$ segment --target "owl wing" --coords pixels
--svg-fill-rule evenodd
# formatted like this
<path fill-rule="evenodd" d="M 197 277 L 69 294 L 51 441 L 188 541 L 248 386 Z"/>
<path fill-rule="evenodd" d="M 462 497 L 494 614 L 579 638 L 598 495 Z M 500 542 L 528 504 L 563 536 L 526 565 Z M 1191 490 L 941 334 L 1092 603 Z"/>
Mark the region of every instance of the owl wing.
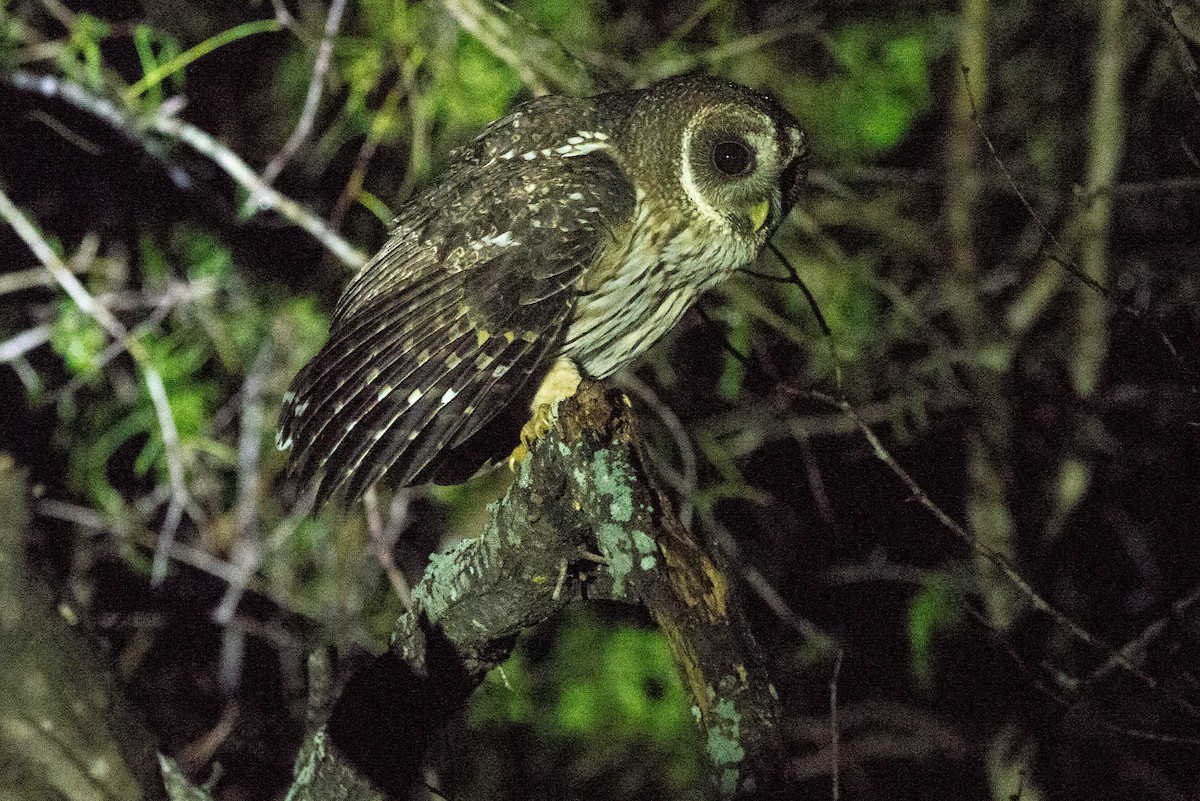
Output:
<path fill-rule="evenodd" d="M 281 448 L 292 447 L 291 470 L 305 485 L 319 478 L 318 503 L 343 488 L 347 504 L 388 471 L 402 486 L 415 483 L 436 469 L 438 457 L 466 440 L 505 406 L 532 376 L 548 367 L 572 317 L 577 278 L 603 256 L 633 219 L 634 190 L 600 139 L 583 137 L 586 148 L 572 144 L 582 121 L 578 108 L 564 110 L 571 124 L 546 125 L 546 109 L 526 109 L 494 125 L 441 184 L 405 208 L 388 243 L 351 282 L 335 310 L 329 342 L 298 375 L 285 399 L 278 436 Z M 531 112 L 536 111 L 541 131 L 529 132 Z"/>

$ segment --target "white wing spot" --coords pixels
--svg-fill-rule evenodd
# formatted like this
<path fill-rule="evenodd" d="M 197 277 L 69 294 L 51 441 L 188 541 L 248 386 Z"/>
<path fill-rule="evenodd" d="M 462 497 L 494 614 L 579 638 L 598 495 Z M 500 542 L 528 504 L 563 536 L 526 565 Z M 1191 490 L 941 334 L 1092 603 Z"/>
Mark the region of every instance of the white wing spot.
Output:
<path fill-rule="evenodd" d="M 573 147 L 571 151 L 563 154 L 563 158 L 569 158 L 584 155 L 596 150 L 607 149 L 608 145 L 600 141 L 592 141 Z"/>
<path fill-rule="evenodd" d="M 484 236 L 481 241 L 486 245 L 496 247 L 511 247 L 520 245 L 520 242 L 513 239 L 511 231 L 507 231 L 495 236 Z"/>
<path fill-rule="evenodd" d="M 420 400 L 423 395 L 423 391 L 419 388 L 413 390 L 411 394 L 408 396 L 407 401 L 408 407 L 413 405 Z"/>
<path fill-rule="evenodd" d="M 511 160 L 515 154 L 515 149 L 510 149 L 501 155 L 497 158 L 507 160 Z"/>
<path fill-rule="evenodd" d="M 294 416 L 299 417 L 303 415 L 306 411 L 309 406 L 310 401 L 306 399 L 305 401 L 301 403 L 296 405 L 294 409 Z"/>
<path fill-rule="evenodd" d="M 493 370 L 492 376 L 495 378 L 499 378 L 503 376 L 507 373 L 509 369 L 509 365 L 505 364 L 502 364 Z"/>
<path fill-rule="evenodd" d="M 572 192 L 567 197 L 568 200 L 579 201 L 583 200 L 584 198 L 583 194 L 579 192 Z"/>
<path fill-rule="evenodd" d="M 386 385 L 379 390 L 377 396 L 377 400 L 382 401 L 388 397 L 393 391 L 393 387 Z"/>
<path fill-rule="evenodd" d="M 457 396 L 458 392 L 452 388 L 450 388 L 444 393 L 440 400 L 440 404 L 444 406 L 453 400 Z"/>
<path fill-rule="evenodd" d="M 528 161 L 534 160 L 537 156 L 537 151 L 529 151 L 523 154 L 522 153 L 522 158 Z"/>

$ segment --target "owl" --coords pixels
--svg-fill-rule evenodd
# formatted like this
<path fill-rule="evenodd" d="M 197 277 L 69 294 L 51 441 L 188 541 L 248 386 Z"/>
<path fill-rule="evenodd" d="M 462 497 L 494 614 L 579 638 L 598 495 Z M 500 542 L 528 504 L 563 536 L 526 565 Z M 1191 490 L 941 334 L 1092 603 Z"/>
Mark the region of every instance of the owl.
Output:
<path fill-rule="evenodd" d="M 401 208 L 388 241 L 349 283 L 334 310 L 329 341 L 296 377 L 285 396 L 276 444 L 291 451 L 290 470 L 306 486 L 316 481 L 318 504 L 336 492 L 349 504 L 386 473 L 401 486 L 425 482 L 452 452 L 514 400 L 532 394 L 532 418 L 520 435 L 526 446 L 548 428 L 556 402 L 573 394 L 583 378 L 603 380 L 634 360 L 670 330 L 701 294 L 752 262 L 796 200 L 804 178 L 806 139 L 794 119 L 773 98 L 739 85 L 706 77 L 679 77 L 658 82 L 642 90 L 610 92 L 587 98 L 547 96 L 528 101 L 492 125 L 456 154 L 440 182 Z"/>

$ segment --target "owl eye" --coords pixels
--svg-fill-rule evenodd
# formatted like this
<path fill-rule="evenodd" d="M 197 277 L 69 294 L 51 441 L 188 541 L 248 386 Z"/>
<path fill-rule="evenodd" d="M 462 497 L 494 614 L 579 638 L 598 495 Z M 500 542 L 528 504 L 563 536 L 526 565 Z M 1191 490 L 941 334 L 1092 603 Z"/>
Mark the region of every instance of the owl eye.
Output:
<path fill-rule="evenodd" d="M 753 170 L 756 161 L 754 149 L 745 142 L 737 139 L 719 141 L 713 148 L 712 153 L 713 164 L 720 173 L 728 177 L 743 177 Z"/>

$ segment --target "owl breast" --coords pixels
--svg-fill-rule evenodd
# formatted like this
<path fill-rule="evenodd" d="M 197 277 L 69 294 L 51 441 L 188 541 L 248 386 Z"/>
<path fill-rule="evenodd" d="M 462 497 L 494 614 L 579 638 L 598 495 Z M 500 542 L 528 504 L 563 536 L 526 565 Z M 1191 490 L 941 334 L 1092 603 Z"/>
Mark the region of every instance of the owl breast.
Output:
<path fill-rule="evenodd" d="M 638 190 L 631 236 L 626 241 L 612 244 L 600 261 L 599 275 L 583 276 L 574 314 L 559 354 L 573 360 L 584 375 L 597 379 L 606 378 L 643 354 L 669 331 L 704 292 L 725 280 L 734 272 L 750 263 L 757 256 L 757 243 L 731 228 L 695 217 L 679 223 L 655 224 L 642 192 Z"/>

